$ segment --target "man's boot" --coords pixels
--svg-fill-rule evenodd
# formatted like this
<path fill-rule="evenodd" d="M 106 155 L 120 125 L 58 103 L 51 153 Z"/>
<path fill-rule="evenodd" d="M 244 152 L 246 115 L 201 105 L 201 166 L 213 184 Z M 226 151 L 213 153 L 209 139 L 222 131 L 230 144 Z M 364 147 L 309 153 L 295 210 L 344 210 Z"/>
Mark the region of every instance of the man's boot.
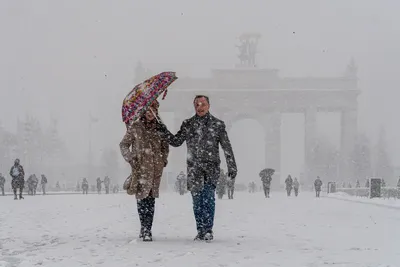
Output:
<path fill-rule="evenodd" d="M 145 227 L 141 226 L 139 237 L 141 240 L 144 236 L 144 228 Z"/>
<path fill-rule="evenodd" d="M 213 233 L 211 230 L 207 232 L 204 236 L 204 240 L 207 242 L 211 242 L 213 239 Z"/>
<path fill-rule="evenodd" d="M 202 233 L 198 233 L 194 239 L 194 241 L 204 241 L 204 234 Z"/>

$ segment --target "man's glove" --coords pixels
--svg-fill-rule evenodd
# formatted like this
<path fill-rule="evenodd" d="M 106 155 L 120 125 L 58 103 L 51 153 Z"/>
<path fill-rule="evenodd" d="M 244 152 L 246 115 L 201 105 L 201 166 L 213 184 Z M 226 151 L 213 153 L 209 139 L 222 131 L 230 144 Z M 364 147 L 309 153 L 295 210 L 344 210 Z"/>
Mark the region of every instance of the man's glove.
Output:
<path fill-rule="evenodd" d="M 228 173 L 228 177 L 232 180 L 234 180 L 236 178 L 237 172 L 238 171 L 229 171 Z"/>
<path fill-rule="evenodd" d="M 168 131 L 166 125 L 160 122 L 159 121 L 156 125 L 156 131 L 160 133 L 161 134 L 163 134 L 167 132 Z"/>

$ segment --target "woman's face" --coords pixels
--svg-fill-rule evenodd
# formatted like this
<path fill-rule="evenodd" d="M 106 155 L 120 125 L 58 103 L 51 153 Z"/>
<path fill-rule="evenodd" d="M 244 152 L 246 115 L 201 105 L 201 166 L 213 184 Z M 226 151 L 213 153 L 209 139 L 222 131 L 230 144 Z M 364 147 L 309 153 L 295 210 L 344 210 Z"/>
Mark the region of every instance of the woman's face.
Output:
<path fill-rule="evenodd" d="M 153 121 L 155 118 L 155 114 L 159 113 L 158 112 L 158 109 L 156 104 L 154 104 L 150 106 L 147 110 L 145 114 L 145 117 L 147 121 Z"/>

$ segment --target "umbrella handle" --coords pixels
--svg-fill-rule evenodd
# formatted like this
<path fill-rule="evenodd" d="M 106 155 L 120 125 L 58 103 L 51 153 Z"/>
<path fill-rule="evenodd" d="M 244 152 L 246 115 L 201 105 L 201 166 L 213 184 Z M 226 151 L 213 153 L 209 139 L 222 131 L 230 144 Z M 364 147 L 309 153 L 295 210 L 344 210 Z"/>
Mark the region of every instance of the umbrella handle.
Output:
<path fill-rule="evenodd" d="M 158 122 L 164 124 L 159 116 L 158 117 L 150 106 L 149 108 L 150 110 L 155 117 Z"/>

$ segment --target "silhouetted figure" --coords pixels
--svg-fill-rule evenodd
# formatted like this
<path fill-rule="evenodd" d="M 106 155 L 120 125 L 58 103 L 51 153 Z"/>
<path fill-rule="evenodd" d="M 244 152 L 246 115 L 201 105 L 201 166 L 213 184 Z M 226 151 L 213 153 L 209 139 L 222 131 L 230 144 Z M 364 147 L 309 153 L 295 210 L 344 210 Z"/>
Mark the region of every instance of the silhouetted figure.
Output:
<path fill-rule="evenodd" d="M 48 182 L 47 178 L 43 173 L 41 176 L 41 184 L 43 195 L 46 195 L 46 186 Z"/>
<path fill-rule="evenodd" d="M 314 185 L 316 193 L 316 197 L 320 197 L 320 194 L 322 186 L 322 182 L 319 176 L 318 175 L 316 181 L 315 179 Z"/>
<path fill-rule="evenodd" d="M 226 192 L 227 182 L 227 177 L 222 169 L 220 171 L 220 176 L 217 185 L 216 190 L 218 197 L 218 199 L 222 199 Z"/>
<path fill-rule="evenodd" d="M 263 169 L 259 174 L 259 175 L 261 179 L 264 192 L 266 198 L 269 198 L 270 196 L 270 190 L 272 178 L 273 173 L 274 175 L 275 170 L 269 168 L 267 169 Z"/>
<path fill-rule="evenodd" d="M 82 188 L 83 194 L 88 194 L 89 184 L 86 178 L 83 178 L 82 184 Z"/>
<path fill-rule="evenodd" d="M 119 192 L 119 187 L 117 184 L 113 186 L 113 193 L 115 194 Z"/>
<path fill-rule="evenodd" d="M 22 196 L 22 194 L 24 186 L 25 181 L 24 180 L 24 175 L 25 175 L 23 167 L 20 164 L 20 160 L 18 159 L 16 159 L 10 171 L 10 175 L 12 178 L 12 179 L 11 183 L 14 194 L 14 199 L 17 200 L 17 189 L 19 189 L 19 200 L 24 199 Z"/>
<path fill-rule="evenodd" d="M 106 194 L 109 194 L 110 184 L 110 179 L 107 175 L 104 179 L 104 183 Z"/>
<path fill-rule="evenodd" d="M 249 193 L 255 193 L 256 189 L 256 185 L 254 181 L 252 182 L 250 182 L 249 185 Z"/>
<path fill-rule="evenodd" d="M 287 196 L 290 196 L 291 194 L 291 193 L 293 186 L 293 180 L 289 174 L 285 181 L 286 186 Z"/>
<path fill-rule="evenodd" d="M 2 193 L 2 196 L 5 196 L 5 182 L 6 182 L 5 178 L 2 174 L 1 172 L 0 174 L 0 189 Z"/>
<path fill-rule="evenodd" d="M 101 183 L 102 185 L 103 181 L 102 182 L 99 176 L 96 181 L 97 185 L 97 190 L 98 194 L 101 194 L 101 190 L 102 186 Z"/>
<path fill-rule="evenodd" d="M 293 186 L 296 198 L 298 196 L 299 190 L 300 185 L 297 179 L 296 177 L 293 183 Z"/>
<path fill-rule="evenodd" d="M 181 171 L 177 177 L 177 183 L 178 191 L 180 195 L 184 195 L 185 191 L 186 183 L 186 177 L 183 171 Z"/>
<path fill-rule="evenodd" d="M 31 174 L 33 175 L 30 175 L 27 181 L 28 187 L 28 194 L 31 195 L 36 195 L 37 186 L 39 182 L 35 174 Z"/>

